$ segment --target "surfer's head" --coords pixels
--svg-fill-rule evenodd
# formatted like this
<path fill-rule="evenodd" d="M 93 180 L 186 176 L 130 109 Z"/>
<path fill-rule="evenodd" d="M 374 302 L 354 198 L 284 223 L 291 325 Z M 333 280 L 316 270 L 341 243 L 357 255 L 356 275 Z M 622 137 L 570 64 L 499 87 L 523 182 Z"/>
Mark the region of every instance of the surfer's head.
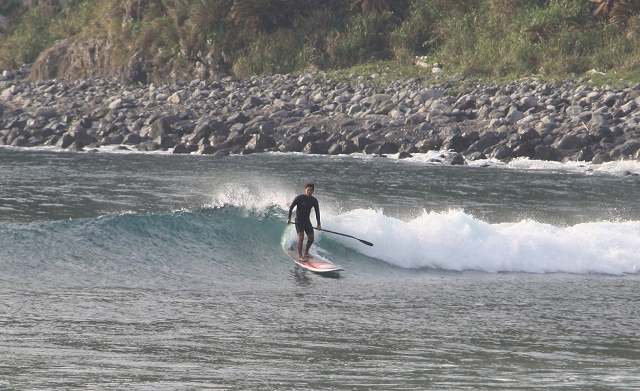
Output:
<path fill-rule="evenodd" d="M 305 186 L 305 193 L 307 196 L 311 196 L 313 193 L 315 188 L 314 183 L 308 182 Z"/>

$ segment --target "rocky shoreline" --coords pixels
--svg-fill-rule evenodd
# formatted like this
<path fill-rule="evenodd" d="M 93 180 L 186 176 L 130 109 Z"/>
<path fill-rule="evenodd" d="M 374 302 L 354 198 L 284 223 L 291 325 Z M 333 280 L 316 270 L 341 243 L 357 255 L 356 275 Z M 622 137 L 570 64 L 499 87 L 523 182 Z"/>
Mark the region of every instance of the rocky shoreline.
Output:
<path fill-rule="evenodd" d="M 465 164 L 469 161 L 488 159 L 506 161 L 521 157 L 553 161 L 582 161 L 596 163 L 626 159 L 640 160 L 640 84 L 624 89 L 590 87 L 570 80 L 555 84 L 531 79 L 502 86 L 476 85 L 463 91 L 448 81 L 438 85 L 426 85 L 419 79 L 395 81 L 384 87 L 372 86 L 376 75 L 351 77 L 342 82 L 322 82 L 322 74 L 284 75 L 244 78 L 229 77 L 216 81 L 194 81 L 161 86 L 147 85 L 128 86 L 101 78 L 82 80 L 59 79 L 43 81 L 27 81 L 27 67 L 15 73 L 5 71 L 0 77 L 0 144 L 21 147 L 53 146 L 70 151 L 85 151 L 104 146 L 130 150 L 223 155 L 275 151 L 333 155 L 359 153 L 382 155 L 399 153 L 400 158 L 411 157 L 412 153 L 440 151 L 446 164 Z"/>

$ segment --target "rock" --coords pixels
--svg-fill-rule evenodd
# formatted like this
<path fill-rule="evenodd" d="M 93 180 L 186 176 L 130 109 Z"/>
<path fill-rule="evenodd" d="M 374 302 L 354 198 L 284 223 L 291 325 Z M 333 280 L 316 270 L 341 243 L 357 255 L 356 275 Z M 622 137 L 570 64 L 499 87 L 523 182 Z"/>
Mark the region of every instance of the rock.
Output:
<path fill-rule="evenodd" d="M 74 138 L 68 133 L 64 133 L 61 137 L 56 144 L 56 147 L 64 149 L 68 148 L 74 142 Z"/>
<path fill-rule="evenodd" d="M 445 96 L 445 92 L 443 90 L 433 89 L 429 89 L 421 92 L 418 95 L 421 102 L 425 102 L 429 100 L 433 100 L 441 98 Z"/>
<path fill-rule="evenodd" d="M 611 161 L 611 159 L 608 153 L 602 152 L 600 152 L 596 154 L 591 161 L 591 163 L 596 164 L 602 164 Z"/>
<path fill-rule="evenodd" d="M 167 149 L 175 147 L 178 143 L 176 139 L 170 135 L 167 135 L 163 134 L 154 139 L 154 141 L 161 147 L 159 148 Z"/>
<path fill-rule="evenodd" d="M 302 151 L 305 146 L 305 145 L 300 142 L 297 137 L 293 137 L 282 142 L 278 148 L 281 152 L 302 152 Z"/>
<path fill-rule="evenodd" d="M 532 158 L 539 160 L 552 161 L 562 161 L 562 155 L 557 149 L 550 146 L 541 145 L 537 145 L 534 149 Z"/>
<path fill-rule="evenodd" d="M 180 121 L 178 117 L 174 115 L 168 115 L 159 118 L 151 125 L 151 129 L 148 136 L 152 139 L 155 139 L 163 135 L 167 135 L 174 132 L 172 125 Z"/>
<path fill-rule="evenodd" d="M 35 115 L 37 117 L 43 117 L 47 119 L 50 119 L 58 116 L 58 112 L 56 108 L 54 107 L 41 107 L 36 110 Z"/>
<path fill-rule="evenodd" d="M 512 149 L 509 147 L 505 145 L 501 145 L 494 149 L 489 156 L 492 159 L 503 160 L 512 158 Z"/>
<path fill-rule="evenodd" d="M 583 135 L 577 136 L 579 135 L 569 134 L 564 136 L 563 136 L 557 145 L 557 149 L 570 149 L 568 150 L 580 149 L 586 146 L 588 143 L 587 139 Z"/>
<path fill-rule="evenodd" d="M 426 120 L 425 116 L 424 116 L 420 114 L 414 114 L 406 118 L 404 124 L 407 125 L 418 125 L 424 123 Z"/>
<path fill-rule="evenodd" d="M 341 141 L 340 144 L 342 147 L 342 154 L 350 154 L 358 152 L 359 150 L 355 143 L 353 141 L 349 140 L 344 140 L 346 141 Z"/>
<path fill-rule="evenodd" d="M 73 138 L 74 142 L 83 145 L 81 146 L 86 146 L 91 144 L 97 141 L 93 136 L 89 135 L 84 127 L 80 126 L 74 126 L 69 130 L 67 134 L 68 134 Z"/>
<path fill-rule="evenodd" d="M 179 91 L 174 93 L 167 99 L 168 103 L 176 105 L 184 102 L 186 99 L 185 93 L 181 91 Z"/>
<path fill-rule="evenodd" d="M 189 120 L 181 120 L 176 122 L 172 125 L 172 127 L 174 132 L 179 135 L 182 136 L 193 132 L 196 126 L 196 125 L 193 121 Z"/>
<path fill-rule="evenodd" d="M 618 159 L 622 158 L 627 159 L 631 158 L 640 148 L 640 142 L 637 140 L 629 140 L 620 145 L 617 146 L 610 151 L 609 156 L 613 159 Z"/>
<path fill-rule="evenodd" d="M 109 109 L 112 110 L 117 110 L 123 107 L 123 102 L 121 98 L 117 98 L 108 105 Z"/>
<path fill-rule="evenodd" d="M 247 148 L 253 149 L 253 150 L 261 152 L 268 149 L 276 147 L 276 141 L 270 136 L 263 134 L 255 134 L 252 138 L 247 144 Z"/>
<path fill-rule="evenodd" d="M 500 139 L 494 134 L 486 134 L 486 133 L 470 146 L 468 150 L 471 151 L 483 152 L 487 149 L 494 146 L 499 143 Z"/>
<path fill-rule="evenodd" d="M 464 137 L 460 134 L 455 134 L 446 138 L 443 143 L 441 149 L 444 150 L 451 150 L 457 152 L 463 152 L 466 148 L 466 141 Z"/>
<path fill-rule="evenodd" d="M 455 153 L 445 157 L 443 163 L 449 165 L 466 165 L 467 163 L 464 157 L 461 153 Z"/>
<path fill-rule="evenodd" d="M 181 144 L 178 144 L 173 148 L 172 153 L 177 154 L 185 154 L 190 153 L 189 148 L 183 143 L 179 143 Z"/>
<path fill-rule="evenodd" d="M 575 155 L 575 159 L 576 161 L 580 161 L 591 162 L 595 156 L 591 148 L 587 147 L 586 147 L 581 150 Z"/>
<path fill-rule="evenodd" d="M 124 136 L 118 133 L 110 133 L 101 140 L 102 143 L 107 145 L 122 144 L 124 140 Z M 139 142 L 137 143 L 130 143 L 133 144 L 138 144 Z"/>
<path fill-rule="evenodd" d="M 481 152 L 472 152 L 470 153 L 465 155 L 465 157 L 467 161 L 486 160 L 487 158 L 485 154 Z"/>
<path fill-rule="evenodd" d="M 511 107 L 505 118 L 510 124 L 514 124 L 523 118 L 524 118 L 524 114 L 515 107 Z"/>
<path fill-rule="evenodd" d="M 264 103 L 261 99 L 255 96 L 251 96 L 246 99 L 245 98 L 244 104 L 250 106 L 251 108 L 256 107 L 262 106 Z"/>
<path fill-rule="evenodd" d="M 198 154 L 203 154 L 207 155 L 214 154 L 217 150 L 214 146 L 210 145 L 206 145 L 197 151 Z"/>
<path fill-rule="evenodd" d="M 238 112 L 230 116 L 227 120 L 230 123 L 240 123 L 244 124 L 248 122 L 249 122 L 250 118 L 242 112 Z"/>
<path fill-rule="evenodd" d="M 328 154 L 329 148 L 328 142 L 324 142 L 320 141 L 318 142 L 310 142 L 306 144 L 302 151 L 303 153 L 308 154 Z"/>
<path fill-rule="evenodd" d="M 342 154 L 343 150 L 342 144 L 338 143 L 335 143 L 329 148 L 328 153 L 330 155 L 337 155 Z"/>
<path fill-rule="evenodd" d="M 142 138 L 139 134 L 135 133 L 128 133 L 122 140 L 122 144 L 132 145 L 136 145 L 142 142 Z"/>
<path fill-rule="evenodd" d="M 397 143 L 387 141 L 387 142 L 382 143 L 379 147 L 375 152 L 375 153 L 382 154 L 393 154 L 398 153 L 400 147 Z"/>

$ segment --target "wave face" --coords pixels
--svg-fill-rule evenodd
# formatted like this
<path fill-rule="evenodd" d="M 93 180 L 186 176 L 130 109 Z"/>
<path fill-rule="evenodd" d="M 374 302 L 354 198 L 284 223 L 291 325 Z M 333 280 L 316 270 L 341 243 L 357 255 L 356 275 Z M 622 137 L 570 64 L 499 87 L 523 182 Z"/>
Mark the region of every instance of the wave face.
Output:
<path fill-rule="evenodd" d="M 155 286 L 159 284 L 239 283 L 250 285 L 274 274 L 285 274 L 293 268 L 283 250 L 294 246 L 296 237 L 293 228 L 284 223 L 286 212 L 276 205 L 259 212 L 229 205 L 221 207 L 166 213 L 135 213 L 113 214 L 95 218 L 25 223 L 4 223 L 0 225 L 0 239 L 4 243 L 0 263 L 3 281 L 31 281 L 46 285 L 47 281 L 72 285 Z M 406 222 L 373 210 L 356 209 L 342 214 L 325 216 L 322 223 L 329 229 L 372 242 L 375 246 L 369 247 L 354 239 L 329 233 L 319 233 L 314 248 L 316 253 L 357 273 L 366 271 L 373 275 L 390 267 L 409 270 L 428 269 L 459 271 L 600 274 L 622 275 L 638 273 L 640 240 L 640 222 L 602 222 L 584 223 L 564 228 L 532 221 L 490 224 L 459 211 L 424 214 Z"/>
<path fill-rule="evenodd" d="M 270 258 L 273 264 L 278 247 L 279 239 L 276 220 L 268 217 L 244 216 L 242 211 L 234 208 L 226 208 L 166 213 L 136 213 L 114 214 L 93 218 L 0 225 L 0 236 L 4 243 L 3 253 L 0 258 L 5 278 L 18 277 L 23 281 L 30 278 L 40 282 L 47 281 L 43 276 L 50 276 L 59 282 L 63 280 L 72 285 L 101 284 L 126 286 L 149 283 L 155 286 L 159 282 L 188 280 L 199 281 L 225 281 L 228 275 L 236 276 L 241 272 L 243 279 L 254 274 L 249 271 L 258 263 Z"/>

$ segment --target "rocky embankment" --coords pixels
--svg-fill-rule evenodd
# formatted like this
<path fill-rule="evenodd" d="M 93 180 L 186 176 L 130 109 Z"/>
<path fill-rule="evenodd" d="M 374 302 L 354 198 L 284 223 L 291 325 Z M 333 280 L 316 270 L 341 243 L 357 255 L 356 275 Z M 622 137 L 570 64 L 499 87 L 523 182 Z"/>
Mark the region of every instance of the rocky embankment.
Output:
<path fill-rule="evenodd" d="M 373 86 L 371 78 L 355 77 L 343 82 L 323 82 L 319 74 L 266 76 L 241 79 L 230 77 L 217 81 L 195 81 L 162 86 L 145 85 L 127 86 L 103 79 L 28 81 L 26 69 L 15 74 L 5 71 L 0 78 L 0 144 L 21 147 L 51 146 L 74 151 L 91 150 L 102 146 L 141 151 L 167 150 L 176 153 L 221 154 L 245 154 L 268 151 L 299 152 L 314 154 L 339 154 L 362 153 L 382 155 L 400 153 L 399 157 L 410 157 L 413 152 L 442 151 L 443 160 L 450 164 L 464 164 L 468 161 L 490 158 L 505 161 L 521 156 L 539 160 L 603 162 L 612 160 L 640 158 L 640 84 L 628 89 L 596 88 L 569 81 L 553 84 L 532 80 L 501 86 L 476 86 L 463 92 L 447 83 L 430 87 L 417 79 L 393 82 L 383 88 Z"/>

